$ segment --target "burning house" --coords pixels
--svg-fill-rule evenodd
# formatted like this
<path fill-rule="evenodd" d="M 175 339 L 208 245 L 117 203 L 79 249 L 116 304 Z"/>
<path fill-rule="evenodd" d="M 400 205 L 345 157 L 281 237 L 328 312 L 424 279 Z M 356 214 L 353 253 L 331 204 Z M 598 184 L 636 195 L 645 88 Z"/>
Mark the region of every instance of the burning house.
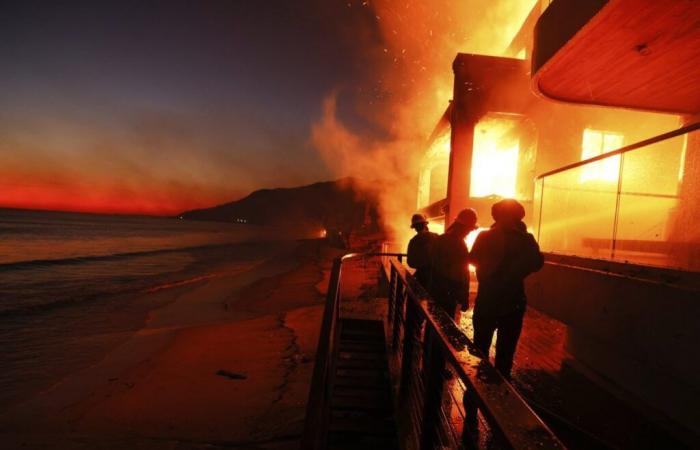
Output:
<path fill-rule="evenodd" d="M 527 207 L 526 220 L 547 256 L 546 268 L 528 281 L 529 304 L 564 325 L 566 349 L 599 381 L 639 401 L 698 434 L 700 366 L 694 356 L 699 335 L 700 299 L 700 237 L 698 233 L 700 180 L 700 115 L 700 6 L 697 2 L 628 0 L 538 1 L 502 57 L 458 53 L 453 63 L 454 95 L 430 138 L 420 171 L 417 205 L 441 230 L 465 207 L 476 208 L 484 227 L 490 222 L 489 206 L 501 197 L 516 198 Z"/>
<path fill-rule="evenodd" d="M 680 0 L 537 0 L 502 56 L 458 53 L 453 61 L 453 92 L 426 145 L 417 175 L 417 208 L 429 218 L 433 231 L 443 231 L 464 207 L 477 209 L 482 227 L 490 225 L 490 206 L 501 198 L 515 198 L 526 207 L 526 222 L 545 255 L 545 268 L 526 279 L 528 309 L 512 382 L 501 377 L 470 339 L 469 320 L 454 321 L 413 278 L 397 253 L 349 254 L 335 262 L 331 275 L 304 434 L 304 448 L 650 448 L 698 448 L 700 444 L 700 362 L 695 357 L 700 336 L 700 236 L 697 225 L 700 215 L 700 2 Z M 367 271 L 367 261 L 380 255 L 385 294 L 375 299 L 374 309 L 352 302 L 341 288 L 341 271 Z M 478 229 L 465 238 L 470 246 Z M 539 403 L 531 394 L 540 396 L 551 403 Z"/>

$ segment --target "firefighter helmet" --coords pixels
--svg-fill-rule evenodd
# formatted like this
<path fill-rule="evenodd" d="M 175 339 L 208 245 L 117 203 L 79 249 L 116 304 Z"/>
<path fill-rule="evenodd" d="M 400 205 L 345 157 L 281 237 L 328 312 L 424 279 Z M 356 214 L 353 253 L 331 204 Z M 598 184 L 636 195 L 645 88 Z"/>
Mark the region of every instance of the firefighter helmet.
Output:
<path fill-rule="evenodd" d="M 422 224 L 426 224 L 429 222 L 423 214 L 416 213 L 415 215 L 414 213 L 411 219 L 411 228 L 415 228 L 417 225 Z"/>
<path fill-rule="evenodd" d="M 466 208 L 459 213 L 455 219 L 455 222 L 464 225 L 468 227 L 472 227 L 476 226 L 477 220 L 477 214 L 475 210 L 471 208 Z"/>

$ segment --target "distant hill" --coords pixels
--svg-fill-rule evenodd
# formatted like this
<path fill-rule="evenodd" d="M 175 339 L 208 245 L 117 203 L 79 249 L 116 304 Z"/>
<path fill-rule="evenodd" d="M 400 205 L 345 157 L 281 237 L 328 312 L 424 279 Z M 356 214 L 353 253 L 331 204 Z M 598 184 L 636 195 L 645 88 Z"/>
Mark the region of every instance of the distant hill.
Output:
<path fill-rule="evenodd" d="M 237 222 L 243 221 L 250 224 L 284 226 L 292 228 L 322 228 L 349 231 L 358 229 L 362 225 L 377 226 L 377 203 L 374 195 L 359 188 L 357 183 L 352 178 L 345 178 L 340 180 L 316 183 L 304 186 L 291 188 L 265 189 L 258 190 L 239 200 L 209 208 L 183 212 L 180 216 L 185 219 L 194 220 Z"/>

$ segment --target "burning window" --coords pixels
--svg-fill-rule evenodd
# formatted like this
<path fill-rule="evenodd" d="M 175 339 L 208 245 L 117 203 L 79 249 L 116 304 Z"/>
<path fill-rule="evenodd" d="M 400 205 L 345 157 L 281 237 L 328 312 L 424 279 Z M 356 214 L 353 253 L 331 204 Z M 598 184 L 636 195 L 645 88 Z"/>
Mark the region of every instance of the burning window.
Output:
<path fill-rule="evenodd" d="M 509 198 L 516 198 L 516 189 L 520 144 L 516 128 L 519 119 L 494 116 L 496 117 L 487 117 L 479 122 L 474 129 L 474 144 L 471 175 L 471 187 L 470 192 L 472 197 L 484 197 L 492 195 Z"/>
<path fill-rule="evenodd" d="M 622 147 L 624 142 L 624 137 L 622 134 L 606 131 L 597 130 L 586 128 L 583 133 L 581 159 L 585 160 Z M 595 181 L 605 181 L 616 182 L 618 178 L 620 167 L 620 156 L 616 155 L 584 167 L 580 174 L 580 182 Z"/>

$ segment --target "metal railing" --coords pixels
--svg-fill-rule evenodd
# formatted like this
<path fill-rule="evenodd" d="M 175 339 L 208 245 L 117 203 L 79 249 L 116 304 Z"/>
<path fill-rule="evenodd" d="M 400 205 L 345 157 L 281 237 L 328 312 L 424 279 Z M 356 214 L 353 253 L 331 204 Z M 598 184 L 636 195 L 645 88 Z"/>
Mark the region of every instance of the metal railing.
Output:
<path fill-rule="evenodd" d="M 564 446 L 514 389 L 481 354 L 449 315 L 432 301 L 427 293 L 400 262 L 391 259 L 389 278 L 388 335 L 391 363 L 397 376 L 396 407 L 401 446 L 405 449 L 469 448 L 562 449 Z"/>
<path fill-rule="evenodd" d="M 332 266 L 319 338 L 311 384 L 311 389 L 307 405 L 304 429 L 302 439 L 302 449 L 325 449 L 327 444 L 330 415 L 330 401 L 339 343 L 339 320 L 341 289 L 341 274 L 343 262 L 360 257 L 392 257 L 403 258 L 403 253 L 386 253 L 351 253 L 334 259 Z"/>
<path fill-rule="evenodd" d="M 524 449 L 564 449 L 563 445 L 513 388 L 479 352 L 446 312 L 434 304 L 428 295 L 398 259 L 392 258 L 383 263 L 388 279 L 388 310 L 385 326 L 394 391 L 396 418 L 399 431 L 399 442 L 402 449 L 470 448 L 489 447 Z M 343 261 L 358 256 L 389 256 L 385 254 L 351 254 L 334 261 L 330 281 L 307 412 L 302 449 L 326 449 L 330 410 L 329 400 L 331 393 L 339 335 L 338 330 L 341 272 Z"/>
<path fill-rule="evenodd" d="M 536 178 L 534 212 L 538 241 L 543 252 L 602 259 L 692 271 L 700 271 L 700 243 L 692 232 L 699 210 L 696 206 L 700 199 L 697 189 L 697 166 L 700 123 L 695 123 L 615 150 L 544 173 Z"/>

